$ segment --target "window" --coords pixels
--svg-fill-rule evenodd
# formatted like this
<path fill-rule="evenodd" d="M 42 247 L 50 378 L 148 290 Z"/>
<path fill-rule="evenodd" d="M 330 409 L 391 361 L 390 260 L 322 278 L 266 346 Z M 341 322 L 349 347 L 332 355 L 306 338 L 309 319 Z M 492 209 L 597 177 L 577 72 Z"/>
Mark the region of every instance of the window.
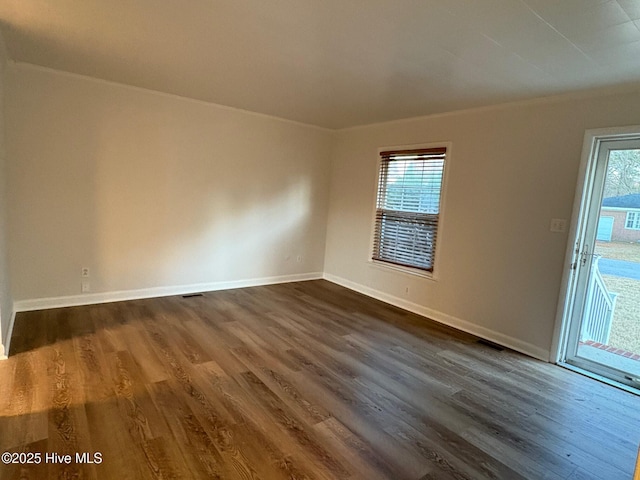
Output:
<path fill-rule="evenodd" d="M 640 212 L 628 212 L 627 215 L 625 224 L 625 228 L 628 229 L 640 230 Z"/>
<path fill-rule="evenodd" d="M 446 152 L 446 148 L 430 148 L 426 149 L 387 151 L 380 152 L 381 162 L 378 187 L 372 260 L 433 272 L 440 213 L 441 196 Z"/>

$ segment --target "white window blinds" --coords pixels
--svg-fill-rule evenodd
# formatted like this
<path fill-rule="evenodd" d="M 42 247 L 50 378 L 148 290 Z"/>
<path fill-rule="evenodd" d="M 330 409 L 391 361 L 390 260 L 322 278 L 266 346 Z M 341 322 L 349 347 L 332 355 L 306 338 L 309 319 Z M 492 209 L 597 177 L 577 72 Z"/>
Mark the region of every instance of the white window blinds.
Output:
<path fill-rule="evenodd" d="M 432 272 L 433 268 L 440 212 L 440 201 L 446 154 L 446 148 L 434 148 L 399 151 L 391 151 L 381 152 L 381 164 L 377 196 L 377 206 L 375 223 L 373 259 L 398 265 L 416 268 Z"/>

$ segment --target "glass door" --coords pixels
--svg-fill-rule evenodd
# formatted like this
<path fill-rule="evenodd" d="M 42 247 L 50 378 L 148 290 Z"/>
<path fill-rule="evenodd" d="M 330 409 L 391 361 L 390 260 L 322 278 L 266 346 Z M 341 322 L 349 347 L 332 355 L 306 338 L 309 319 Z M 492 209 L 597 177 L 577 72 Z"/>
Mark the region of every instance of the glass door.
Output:
<path fill-rule="evenodd" d="M 602 139 L 595 143 L 587 173 L 588 179 L 583 200 L 584 212 L 582 223 L 577 229 L 576 253 L 572 267 L 576 272 L 570 300 L 572 304 L 564 362 L 635 388 L 640 388 L 640 138 L 627 137 Z"/>

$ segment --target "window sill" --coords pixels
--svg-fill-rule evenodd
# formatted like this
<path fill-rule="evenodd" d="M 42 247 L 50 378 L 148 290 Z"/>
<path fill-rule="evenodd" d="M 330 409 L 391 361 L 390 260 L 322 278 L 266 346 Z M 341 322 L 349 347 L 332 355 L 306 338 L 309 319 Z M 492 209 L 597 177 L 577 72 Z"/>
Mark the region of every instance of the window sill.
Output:
<path fill-rule="evenodd" d="M 415 277 L 419 277 L 427 279 L 427 280 L 436 281 L 437 279 L 433 272 L 429 272 L 422 270 L 409 267 L 406 267 L 385 262 L 369 259 L 368 262 L 374 268 L 386 271 L 390 271 L 407 275 Z"/>

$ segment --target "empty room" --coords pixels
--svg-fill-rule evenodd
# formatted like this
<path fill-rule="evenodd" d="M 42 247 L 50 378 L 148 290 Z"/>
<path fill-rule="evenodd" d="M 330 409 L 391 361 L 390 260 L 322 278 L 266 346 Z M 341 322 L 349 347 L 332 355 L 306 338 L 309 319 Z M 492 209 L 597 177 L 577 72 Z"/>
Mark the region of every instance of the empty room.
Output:
<path fill-rule="evenodd" d="M 170 479 L 613 480 L 640 478 L 640 0 L 372 0 L 366 1 L 148 0 L 1 0 L 0 17 L 0 479 Z"/>

